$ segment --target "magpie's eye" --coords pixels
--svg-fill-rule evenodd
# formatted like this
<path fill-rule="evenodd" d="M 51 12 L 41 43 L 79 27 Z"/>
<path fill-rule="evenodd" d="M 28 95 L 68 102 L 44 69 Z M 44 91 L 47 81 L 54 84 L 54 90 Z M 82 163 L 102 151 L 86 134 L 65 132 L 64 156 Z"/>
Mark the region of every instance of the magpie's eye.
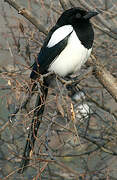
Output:
<path fill-rule="evenodd" d="M 79 13 L 77 13 L 76 16 L 77 19 L 81 18 L 81 14 Z"/>

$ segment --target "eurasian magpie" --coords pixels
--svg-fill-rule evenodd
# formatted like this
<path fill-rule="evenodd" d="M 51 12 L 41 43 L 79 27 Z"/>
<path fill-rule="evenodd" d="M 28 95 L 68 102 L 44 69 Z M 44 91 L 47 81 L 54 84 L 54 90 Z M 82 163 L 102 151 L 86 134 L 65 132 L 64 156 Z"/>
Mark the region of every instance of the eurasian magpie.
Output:
<path fill-rule="evenodd" d="M 36 80 L 39 76 L 39 74 L 43 75 L 50 71 L 60 76 L 65 77 L 74 72 L 75 72 L 80 69 L 82 65 L 86 62 L 90 55 L 91 54 L 94 37 L 94 32 L 92 26 L 90 22 L 90 18 L 98 14 L 98 12 L 89 12 L 83 9 L 78 7 L 74 7 L 63 12 L 54 27 L 50 30 L 38 55 L 38 57 L 33 66 L 33 68 L 30 77 L 31 79 Z M 47 79 L 49 78 L 44 77 L 43 81 L 43 85 L 41 85 L 41 89 L 42 95 L 38 94 L 36 103 L 35 107 L 34 116 L 35 116 L 32 121 L 31 130 L 29 133 L 27 142 L 25 148 L 22 161 L 21 162 L 21 166 L 22 170 L 19 172 L 23 172 L 24 168 L 28 163 L 29 161 L 30 153 L 34 146 L 35 140 L 40 123 L 39 116 L 41 119 L 43 114 L 44 108 L 44 101 L 46 98 L 48 91 L 49 82 Z M 34 88 L 36 82 L 34 80 Z"/>

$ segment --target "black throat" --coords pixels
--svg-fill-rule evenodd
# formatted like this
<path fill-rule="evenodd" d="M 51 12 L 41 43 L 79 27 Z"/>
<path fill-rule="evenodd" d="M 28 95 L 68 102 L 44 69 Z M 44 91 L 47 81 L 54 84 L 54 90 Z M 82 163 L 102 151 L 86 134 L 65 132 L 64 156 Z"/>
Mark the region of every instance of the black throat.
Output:
<path fill-rule="evenodd" d="M 73 25 L 75 31 L 78 37 L 81 42 L 85 47 L 85 48 L 90 49 L 92 47 L 94 38 L 94 33 L 91 23 L 88 21 L 84 22 L 86 23 L 80 23 L 77 25 Z"/>

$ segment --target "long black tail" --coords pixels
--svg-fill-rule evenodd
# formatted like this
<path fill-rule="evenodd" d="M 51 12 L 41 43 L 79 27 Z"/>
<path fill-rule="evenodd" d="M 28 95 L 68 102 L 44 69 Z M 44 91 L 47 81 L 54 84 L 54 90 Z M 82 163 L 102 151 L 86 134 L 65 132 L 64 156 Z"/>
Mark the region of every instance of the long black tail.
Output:
<path fill-rule="evenodd" d="M 31 152 L 33 151 L 34 145 L 36 138 L 39 127 L 42 120 L 42 116 L 44 111 L 45 103 L 46 98 L 48 93 L 48 89 L 49 83 L 48 85 L 47 80 L 44 79 L 43 86 L 41 86 L 41 90 L 42 94 L 41 92 L 42 95 L 38 94 L 37 97 L 35 105 L 34 115 L 32 121 L 30 130 L 28 135 L 28 139 L 27 139 L 24 152 L 23 157 L 21 161 L 21 167 L 20 165 L 21 169 L 17 172 L 22 173 L 23 173 L 24 169 L 26 168 L 29 163 Z"/>

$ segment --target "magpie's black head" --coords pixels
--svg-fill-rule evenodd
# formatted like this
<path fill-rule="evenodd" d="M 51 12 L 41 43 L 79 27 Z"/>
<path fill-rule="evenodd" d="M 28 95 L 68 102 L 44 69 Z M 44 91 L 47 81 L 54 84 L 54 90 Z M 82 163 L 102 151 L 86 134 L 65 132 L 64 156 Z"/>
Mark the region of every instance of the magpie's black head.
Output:
<path fill-rule="evenodd" d="M 79 7 L 74 7 L 76 8 L 72 8 L 65 11 L 63 13 L 60 17 L 57 22 L 57 24 L 62 26 L 63 25 L 71 24 L 72 25 L 79 24 L 77 23 L 89 22 L 90 18 L 97 15 L 99 13 L 97 12 L 91 11 L 87 11 Z"/>

